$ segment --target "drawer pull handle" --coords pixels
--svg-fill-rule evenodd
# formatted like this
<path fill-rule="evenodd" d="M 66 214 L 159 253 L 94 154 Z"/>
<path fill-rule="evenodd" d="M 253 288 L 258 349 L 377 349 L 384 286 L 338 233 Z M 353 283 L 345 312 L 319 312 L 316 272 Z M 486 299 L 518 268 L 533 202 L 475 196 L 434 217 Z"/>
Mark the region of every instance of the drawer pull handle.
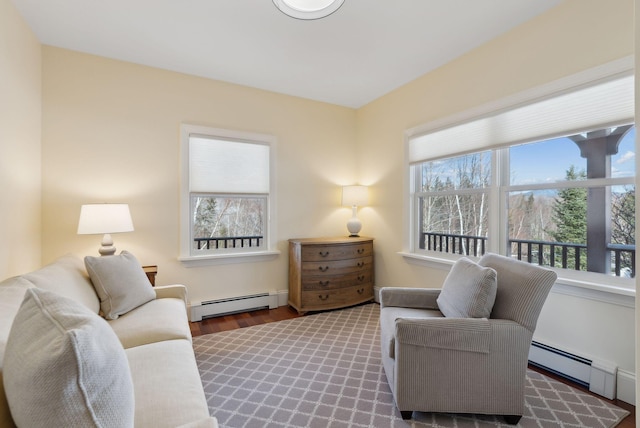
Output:
<path fill-rule="evenodd" d="M 330 281 L 326 280 L 328 281 L 319 281 L 319 285 L 321 286 L 325 286 L 329 285 Z"/>
<path fill-rule="evenodd" d="M 322 272 L 326 272 L 329 268 L 329 266 L 320 266 L 319 269 Z"/>
<path fill-rule="evenodd" d="M 329 251 L 319 251 L 319 255 L 322 257 L 327 257 L 329 255 Z"/>
<path fill-rule="evenodd" d="M 366 264 L 363 262 L 358 262 L 357 265 L 357 267 L 361 268 Z"/>
<path fill-rule="evenodd" d="M 365 249 L 363 248 L 358 248 L 357 251 L 358 254 L 363 254 L 365 251 Z"/>
<path fill-rule="evenodd" d="M 327 294 L 325 295 L 320 295 L 318 296 L 320 300 L 324 301 L 328 299 L 329 297 L 329 295 Z"/>
<path fill-rule="evenodd" d="M 361 282 L 364 281 L 365 277 L 364 275 L 360 275 L 356 278 Z"/>
<path fill-rule="evenodd" d="M 364 292 L 364 288 L 359 289 L 357 290 L 358 294 L 363 294 Z"/>

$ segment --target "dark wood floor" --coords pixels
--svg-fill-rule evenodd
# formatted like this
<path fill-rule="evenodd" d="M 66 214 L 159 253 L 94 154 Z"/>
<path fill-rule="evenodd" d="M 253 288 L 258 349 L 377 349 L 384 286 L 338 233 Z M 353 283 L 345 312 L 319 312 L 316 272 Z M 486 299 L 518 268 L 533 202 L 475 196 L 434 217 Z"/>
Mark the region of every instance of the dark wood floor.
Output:
<path fill-rule="evenodd" d="M 196 336 L 241 328 L 272 322 L 295 318 L 300 316 L 295 310 L 287 306 L 283 306 L 276 309 L 267 309 L 241 313 L 206 319 L 200 322 L 196 322 L 190 323 L 192 335 Z M 631 412 L 616 428 L 626 428 L 635 427 L 635 406 L 626 403 L 618 400 L 607 400 L 599 396 L 595 395 L 599 398 L 614 404 Z M 590 393 L 586 388 L 542 370 L 531 366 L 530 368 L 571 386 L 586 392 Z"/>

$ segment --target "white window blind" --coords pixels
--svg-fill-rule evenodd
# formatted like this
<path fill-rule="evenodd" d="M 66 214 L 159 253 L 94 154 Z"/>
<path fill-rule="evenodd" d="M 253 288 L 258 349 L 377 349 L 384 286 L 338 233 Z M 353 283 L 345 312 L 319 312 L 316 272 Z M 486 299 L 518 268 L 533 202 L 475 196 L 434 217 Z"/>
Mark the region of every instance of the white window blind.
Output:
<path fill-rule="evenodd" d="M 409 141 L 409 163 L 416 163 L 457 153 L 461 153 L 505 145 L 534 141 L 627 123 L 632 123 L 634 118 L 634 80 L 632 75 L 592 85 L 518 106 L 463 123 L 411 137 Z"/>
<path fill-rule="evenodd" d="M 194 192 L 219 193 L 246 193 L 269 194 L 269 145 L 264 144 L 222 140 L 190 135 L 189 140 L 189 191 Z"/>

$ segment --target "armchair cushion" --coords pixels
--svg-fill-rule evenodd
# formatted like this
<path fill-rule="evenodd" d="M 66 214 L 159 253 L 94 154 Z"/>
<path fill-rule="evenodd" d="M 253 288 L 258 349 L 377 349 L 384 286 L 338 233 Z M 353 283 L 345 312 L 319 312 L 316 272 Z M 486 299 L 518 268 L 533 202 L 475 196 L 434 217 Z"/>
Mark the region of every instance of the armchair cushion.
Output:
<path fill-rule="evenodd" d="M 489 318 L 495 301 L 497 289 L 497 274 L 495 270 L 489 267 L 483 267 L 466 258 L 461 258 L 454 265 L 446 278 L 437 300 L 438 307 L 445 317 L 466 318 Z"/>
<path fill-rule="evenodd" d="M 491 314 L 492 318 L 512 320 L 522 325 L 532 332 L 535 330 L 538 318 L 547 296 L 554 284 L 557 277 L 556 273 L 548 269 L 511 258 L 487 252 L 477 263 L 482 266 L 490 267 L 496 271 L 498 287 L 493 310 Z"/>
<path fill-rule="evenodd" d="M 85 257 L 85 265 L 100 301 L 100 306 L 105 319 L 113 320 L 126 313 L 156 298 L 156 294 L 138 260 L 130 252 L 122 251 L 120 255 L 95 257 L 89 256 Z"/>

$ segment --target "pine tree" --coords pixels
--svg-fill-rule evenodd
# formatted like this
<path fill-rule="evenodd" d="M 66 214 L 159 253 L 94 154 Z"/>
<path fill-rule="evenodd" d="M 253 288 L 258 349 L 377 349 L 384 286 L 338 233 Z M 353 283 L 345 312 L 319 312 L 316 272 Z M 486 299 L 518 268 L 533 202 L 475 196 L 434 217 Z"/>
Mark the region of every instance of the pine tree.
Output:
<path fill-rule="evenodd" d="M 562 243 L 577 244 L 586 244 L 587 230 L 587 188 L 567 188 L 559 191 L 558 196 L 553 206 L 553 221 L 556 225 L 556 229 L 549 232 L 555 241 Z M 585 170 L 577 171 L 573 165 L 566 172 L 566 180 L 569 181 L 583 179 L 587 176 Z M 580 266 L 581 270 L 586 270 L 586 252 L 580 260 Z M 575 260 L 575 249 L 569 249 L 568 256 L 570 260 Z M 556 260 L 557 264 L 560 261 L 561 253 L 557 249 Z"/>

